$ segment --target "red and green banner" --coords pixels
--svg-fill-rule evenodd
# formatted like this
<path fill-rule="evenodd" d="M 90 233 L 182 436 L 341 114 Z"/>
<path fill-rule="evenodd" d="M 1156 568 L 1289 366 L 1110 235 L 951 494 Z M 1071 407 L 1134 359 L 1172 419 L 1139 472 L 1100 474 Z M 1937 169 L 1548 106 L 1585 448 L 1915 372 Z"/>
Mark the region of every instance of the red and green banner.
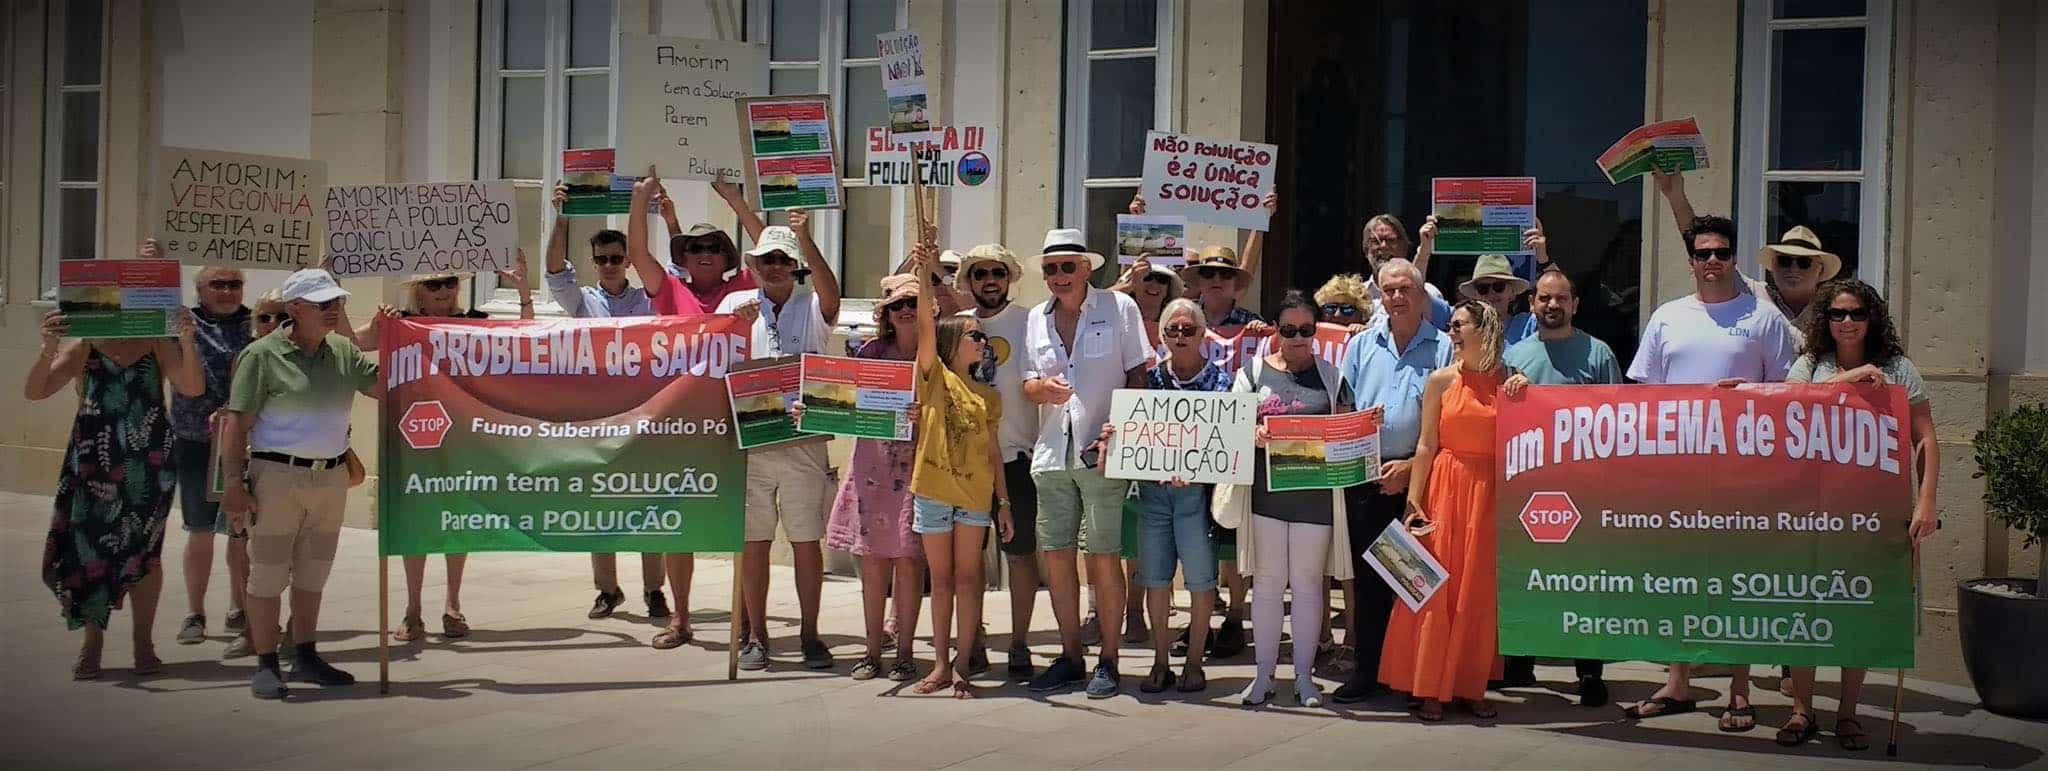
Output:
<path fill-rule="evenodd" d="M 1501 399 L 1497 423 L 1499 640 L 1502 654 L 1617 660 L 1879 667 L 1912 667 L 1916 621 L 1910 543 L 1912 451 L 1908 403 L 1901 387 L 1770 384 L 1728 388 L 1700 385 L 1535 386 L 1519 399 Z"/>
<path fill-rule="evenodd" d="M 379 537 L 383 555 L 490 551 L 635 552 L 735 552 L 742 546 L 746 454 L 736 451 L 724 378 L 746 356 L 750 329 L 730 315 L 533 321 L 388 319 L 382 326 L 381 373 L 388 390 L 380 406 Z"/>

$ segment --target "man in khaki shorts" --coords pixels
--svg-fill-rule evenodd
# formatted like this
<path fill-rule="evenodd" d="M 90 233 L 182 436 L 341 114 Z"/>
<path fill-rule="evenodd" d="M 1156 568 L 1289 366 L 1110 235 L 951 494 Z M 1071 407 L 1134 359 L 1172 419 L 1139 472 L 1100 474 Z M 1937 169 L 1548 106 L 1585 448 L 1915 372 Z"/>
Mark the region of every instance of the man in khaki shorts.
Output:
<path fill-rule="evenodd" d="M 281 699 L 288 693 L 277 657 L 281 597 L 288 584 L 292 590 L 293 678 L 326 686 L 352 685 L 355 677 L 328 664 L 317 654 L 314 643 L 322 592 L 335 556 L 349 482 L 347 462 L 350 411 L 356 391 L 377 398 L 383 393 L 377 362 L 334 331 L 341 322 L 346 293 L 324 269 L 303 269 L 288 276 L 279 290 L 290 321 L 245 348 L 231 384 L 223 440 L 223 473 L 230 481 L 220 506 L 236 531 L 247 530 L 250 572 L 245 603 L 248 627 L 260 663 L 250 682 L 253 695 L 260 699 Z"/>

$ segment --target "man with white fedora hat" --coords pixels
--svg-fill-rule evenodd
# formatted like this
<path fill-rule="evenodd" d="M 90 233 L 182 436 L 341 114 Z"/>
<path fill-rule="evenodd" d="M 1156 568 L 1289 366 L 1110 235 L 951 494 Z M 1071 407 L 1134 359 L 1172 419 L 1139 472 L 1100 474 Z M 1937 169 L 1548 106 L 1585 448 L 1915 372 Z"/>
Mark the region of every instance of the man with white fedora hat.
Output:
<path fill-rule="evenodd" d="M 1118 388 L 1142 386 L 1149 349 L 1139 308 L 1128 295 L 1091 286 L 1089 274 L 1105 265 L 1103 256 L 1084 247 L 1084 236 L 1078 228 L 1049 230 L 1038 260 L 1051 298 L 1030 311 L 1026 324 L 1022 391 L 1028 400 L 1044 408 L 1033 447 L 1031 470 L 1038 498 L 1037 540 L 1046 560 L 1052 603 L 1062 638 L 1062 655 L 1030 683 L 1034 692 L 1061 690 L 1088 679 L 1088 696 L 1103 699 L 1118 692 L 1116 645 L 1120 645 L 1126 586 L 1120 558 L 1122 507 L 1129 483 L 1105 478 L 1098 466 L 1102 430 L 1107 422 L 1112 391 Z M 1093 679 L 1087 678 L 1080 638 L 1080 597 L 1075 550 L 1084 541 L 1089 554 L 1089 579 L 1100 604 L 1103 647 Z"/>
<path fill-rule="evenodd" d="M 1516 274 L 1509 259 L 1501 254 L 1481 255 L 1475 264 L 1473 275 L 1458 286 L 1460 296 L 1465 299 L 1476 299 L 1489 303 L 1504 321 L 1505 345 L 1511 346 L 1534 332 L 1536 325 L 1534 317 L 1529 313 L 1510 314 L 1511 302 L 1532 287 L 1530 282 Z"/>
<path fill-rule="evenodd" d="M 1816 308 L 1811 305 L 1819 285 L 1840 273 L 1843 263 L 1838 256 L 1824 250 L 1818 236 L 1805 226 L 1793 226 L 1776 241 L 1765 244 L 1756 254 L 1756 261 L 1767 277 L 1763 280 L 1742 276 L 1741 289 L 1768 299 L 1790 322 L 1795 335 L 1801 335 Z M 1682 233 L 1695 218 L 1696 212 L 1686 195 L 1682 173 L 1652 170 L 1652 176 L 1658 190 L 1666 199 L 1673 217 Z"/>

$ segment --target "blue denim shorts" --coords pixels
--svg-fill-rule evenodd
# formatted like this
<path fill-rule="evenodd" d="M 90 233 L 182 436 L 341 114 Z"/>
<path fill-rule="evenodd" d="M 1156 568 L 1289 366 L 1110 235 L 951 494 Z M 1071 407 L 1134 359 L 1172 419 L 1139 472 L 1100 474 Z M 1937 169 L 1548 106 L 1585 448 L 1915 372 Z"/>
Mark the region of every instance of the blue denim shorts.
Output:
<path fill-rule="evenodd" d="M 1191 592 L 1214 590 L 1218 583 L 1218 567 L 1215 550 L 1209 536 L 1209 486 L 1191 485 L 1177 488 L 1167 484 L 1147 482 L 1139 485 L 1139 497 L 1142 508 L 1139 518 L 1140 540 L 1137 584 L 1148 589 L 1171 588 L 1177 563 L 1182 573 L 1184 586 Z"/>
<path fill-rule="evenodd" d="M 955 524 L 986 528 L 993 526 L 990 514 L 966 509 L 919 496 L 913 495 L 913 531 L 921 535 L 951 534 Z"/>

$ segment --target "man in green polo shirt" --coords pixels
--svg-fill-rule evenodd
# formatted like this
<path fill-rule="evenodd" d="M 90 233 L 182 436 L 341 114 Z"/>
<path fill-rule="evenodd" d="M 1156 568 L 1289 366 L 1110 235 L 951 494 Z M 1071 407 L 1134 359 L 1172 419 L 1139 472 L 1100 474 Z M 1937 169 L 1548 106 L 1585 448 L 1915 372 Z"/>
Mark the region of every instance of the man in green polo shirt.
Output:
<path fill-rule="evenodd" d="M 332 687 L 352 684 L 355 677 L 324 662 L 314 645 L 322 590 L 334 560 L 349 482 L 346 461 L 351 407 L 357 391 L 376 399 L 383 393 L 377 362 L 337 333 L 347 292 L 323 269 L 304 269 L 291 274 L 279 289 L 290 321 L 244 349 L 232 381 L 224 436 L 223 473 L 231 481 L 220 504 L 235 530 L 247 529 L 250 572 L 245 603 L 248 627 L 260 663 L 250 685 L 258 699 L 281 699 L 288 693 L 277 655 L 281 598 L 288 584 L 292 591 L 292 639 L 296 641 L 292 678 Z"/>

